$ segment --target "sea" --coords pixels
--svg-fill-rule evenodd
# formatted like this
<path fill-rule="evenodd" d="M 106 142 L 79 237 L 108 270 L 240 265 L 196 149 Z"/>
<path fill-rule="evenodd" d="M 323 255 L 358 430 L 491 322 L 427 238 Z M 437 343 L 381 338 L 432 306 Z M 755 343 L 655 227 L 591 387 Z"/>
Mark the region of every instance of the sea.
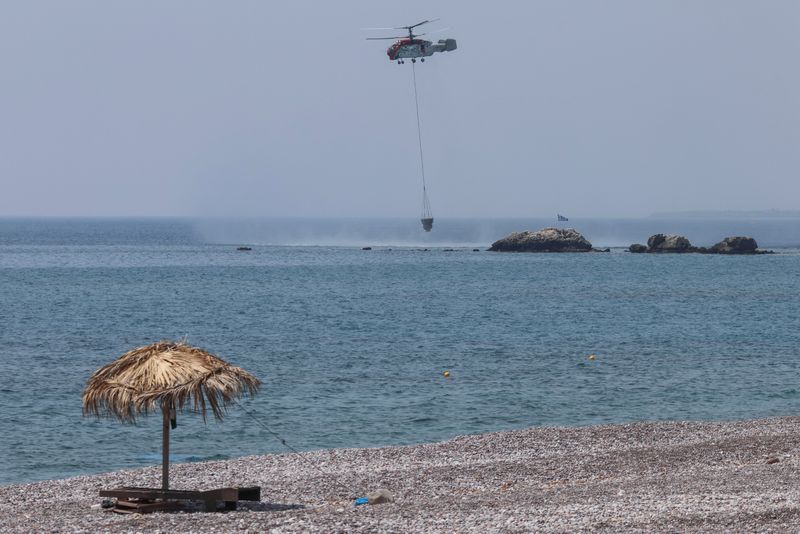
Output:
<path fill-rule="evenodd" d="M 185 340 L 249 371 L 264 383 L 258 394 L 230 407 L 222 423 L 191 412 L 180 414 L 170 439 L 173 463 L 339 447 L 376 447 L 446 440 L 455 436 L 536 426 L 585 425 L 661 420 L 730 420 L 800 414 L 800 217 L 730 217 L 714 218 L 573 219 L 559 224 L 554 219 L 437 219 L 430 234 L 412 219 L 0 218 L 0 484 L 4 485 L 159 464 L 161 439 L 161 416 L 142 417 L 135 425 L 82 415 L 81 394 L 91 373 L 131 349 L 163 339 Z M 487 252 L 489 244 L 513 231 L 557 225 L 575 228 L 605 253 L 565 254 L 515 254 Z M 747 256 L 629 254 L 625 247 L 658 232 L 683 234 L 697 246 L 708 246 L 728 235 L 750 235 L 775 254 Z"/>

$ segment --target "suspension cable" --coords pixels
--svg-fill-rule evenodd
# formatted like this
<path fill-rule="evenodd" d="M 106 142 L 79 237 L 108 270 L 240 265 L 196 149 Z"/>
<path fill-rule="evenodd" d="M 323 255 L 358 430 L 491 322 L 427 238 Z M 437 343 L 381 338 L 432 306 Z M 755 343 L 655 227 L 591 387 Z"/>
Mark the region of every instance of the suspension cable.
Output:
<path fill-rule="evenodd" d="M 417 84 L 415 70 L 415 64 L 412 60 L 412 71 L 414 90 L 416 115 L 418 134 L 418 139 L 420 158 L 420 162 L 423 190 L 423 216 L 427 218 L 430 214 L 430 207 L 427 195 L 424 162 L 420 119 L 418 97 Z"/>

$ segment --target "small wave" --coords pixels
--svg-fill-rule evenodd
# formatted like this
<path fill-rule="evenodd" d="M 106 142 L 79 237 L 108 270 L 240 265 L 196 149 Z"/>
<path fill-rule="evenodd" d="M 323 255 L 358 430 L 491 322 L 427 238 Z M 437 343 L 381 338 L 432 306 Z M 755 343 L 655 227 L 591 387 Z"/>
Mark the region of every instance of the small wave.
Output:
<path fill-rule="evenodd" d="M 780 393 L 775 393 L 768 395 L 768 398 L 773 399 L 783 399 L 796 398 L 798 395 L 798 390 L 794 388 L 789 388 L 791 389 L 786 389 L 779 392 Z"/>
<path fill-rule="evenodd" d="M 436 421 L 437 420 L 431 417 L 417 417 L 409 420 L 410 423 L 418 424 L 421 423 L 431 423 Z"/>

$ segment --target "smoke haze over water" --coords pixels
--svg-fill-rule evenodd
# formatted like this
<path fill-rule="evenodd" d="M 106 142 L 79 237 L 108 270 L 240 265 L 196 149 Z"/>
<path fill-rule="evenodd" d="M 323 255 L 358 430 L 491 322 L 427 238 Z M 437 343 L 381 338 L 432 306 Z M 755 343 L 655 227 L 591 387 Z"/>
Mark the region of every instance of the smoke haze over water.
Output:
<path fill-rule="evenodd" d="M 436 218 L 432 232 L 423 232 L 419 219 L 407 218 L 204 218 L 0 218 L 0 246 L 11 245 L 41 246 L 45 245 L 126 246 L 148 245 L 167 246 L 201 245 L 310 246 L 351 247 L 456 247 L 487 248 L 495 241 L 515 231 L 538 230 L 547 227 L 575 228 L 596 247 L 626 247 L 634 243 L 646 243 L 649 236 L 658 233 L 673 233 L 686 236 L 695 246 L 709 246 L 728 236 L 741 235 L 754 237 L 761 248 L 776 247 L 800 248 L 800 217 L 741 217 L 735 218 L 661 217 L 614 219 L 571 218 L 566 222 L 558 222 L 554 218 L 487 219 L 464 219 Z"/>
<path fill-rule="evenodd" d="M 300 219 L 279 218 L 275 219 L 211 219 L 194 221 L 194 229 L 198 236 L 207 243 L 226 244 L 321 246 L 471 247 L 485 247 L 514 231 L 537 230 L 550 226 L 574 228 L 585 236 L 596 247 L 626 247 L 633 243 L 646 243 L 649 236 L 658 233 L 674 233 L 686 236 L 696 246 L 709 246 L 728 236 L 743 235 L 754 237 L 761 247 L 800 247 L 800 218 L 719 219 L 676 218 L 606 219 L 574 219 L 564 222 L 541 218 L 517 219 L 436 219 L 432 233 L 425 233 L 417 219 Z"/>

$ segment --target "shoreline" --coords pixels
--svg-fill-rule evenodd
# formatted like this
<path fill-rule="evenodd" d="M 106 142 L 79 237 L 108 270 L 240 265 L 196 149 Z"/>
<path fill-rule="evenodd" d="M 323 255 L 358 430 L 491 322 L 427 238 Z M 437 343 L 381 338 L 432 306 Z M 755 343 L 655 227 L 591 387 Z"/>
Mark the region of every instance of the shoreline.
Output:
<path fill-rule="evenodd" d="M 171 486 L 177 489 L 208 489 L 227 486 L 261 486 L 261 503 L 240 502 L 239 511 L 224 513 L 160 513 L 144 515 L 117 515 L 92 507 L 102 502 L 97 491 L 122 486 L 159 486 L 160 466 L 0 487 L 0 521 L 5 532 L 56 531 L 130 531 L 213 532 L 232 531 L 335 532 L 370 531 L 393 532 L 478 532 L 674 530 L 748 531 L 800 529 L 800 416 L 726 422 L 646 422 L 579 427 L 540 427 L 458 437 L 439 443 L 369 449 L 329 449 L 300 453 L 251 456 L 228 460 L 171 465 Z M 353 507 L 353 499 L 385 487 L 395 496 L 393 503 Z"/>

